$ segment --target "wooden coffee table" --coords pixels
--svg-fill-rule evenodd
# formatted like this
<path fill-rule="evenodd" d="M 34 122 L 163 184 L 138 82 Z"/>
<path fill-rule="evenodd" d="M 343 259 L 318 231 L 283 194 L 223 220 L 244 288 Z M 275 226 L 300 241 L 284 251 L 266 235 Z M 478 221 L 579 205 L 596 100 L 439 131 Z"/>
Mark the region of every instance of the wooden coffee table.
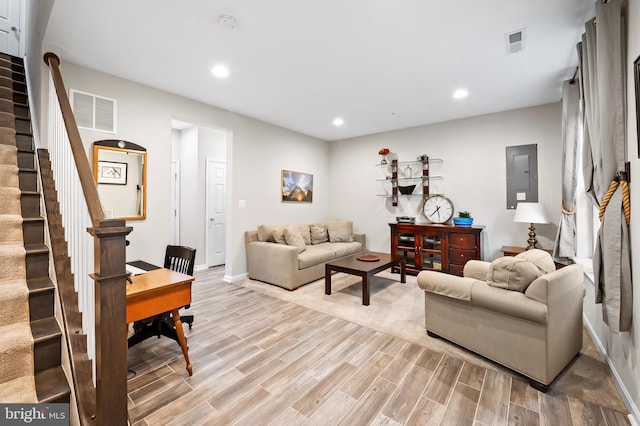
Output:
<path fill-rule="evenodd" d="M 325 294 L 331 295 L 331 272 L 336 271 L 358 276 L 362 277 L 362 305 L 370 305 L 370 277 L 393 266 L 400 265 L 401 277 L 401 283 L 406 283 L 406 257 L 401 255 L 391 255 L 386 253 L 370 252 L 365 253 L 379 257 L 378 261 L 361 261 L 356 258 L 364 253 L 362 253 L 332 261 L 327 262 L 325 266 Z"/>

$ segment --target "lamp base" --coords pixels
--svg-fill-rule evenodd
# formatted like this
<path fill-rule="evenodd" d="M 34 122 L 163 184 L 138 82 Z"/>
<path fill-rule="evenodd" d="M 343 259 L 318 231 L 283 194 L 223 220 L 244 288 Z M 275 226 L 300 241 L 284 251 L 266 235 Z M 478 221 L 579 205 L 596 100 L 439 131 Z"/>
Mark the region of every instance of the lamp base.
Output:
<path fill-rule="evenodd" d="M 527 241 L 528 245 L 526 249 L 526 250 L 530 250 L 536 248 L 537 248 L 537 242 L 536 237 L 535 228 L 533 223 L 531 223 L 529 229 L 529 238 Z"/>

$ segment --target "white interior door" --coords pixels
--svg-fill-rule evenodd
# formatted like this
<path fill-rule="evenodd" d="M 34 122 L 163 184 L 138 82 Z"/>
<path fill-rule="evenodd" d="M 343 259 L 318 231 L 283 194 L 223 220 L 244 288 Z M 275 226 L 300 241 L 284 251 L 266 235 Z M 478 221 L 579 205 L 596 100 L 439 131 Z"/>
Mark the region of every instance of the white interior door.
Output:
<path fill-rule="evenodd" d="M 179 192 L 180 184 L 180 179 L 179 162 L 175 161 L 171 161 L 171 228 L 172 230 L 171 245 L 180 245 L 180 218 L 179 205 L 180 196 Z"/>
<path fill-rule="evenodd" d="M 206 261 L 208 267 L 225 264 L 226 211 L 225 198 L 226 200 L 226 163 L 217 161 L 208 158 L 206 170 L 207 179 L 206 190 L 206 252 Z"/>
<path fill-rule="evenodd" d="M 0 0 L 0 52 L 9 54 L 13 56 L 20 56 L 20 14 L 21 0 Z"/>

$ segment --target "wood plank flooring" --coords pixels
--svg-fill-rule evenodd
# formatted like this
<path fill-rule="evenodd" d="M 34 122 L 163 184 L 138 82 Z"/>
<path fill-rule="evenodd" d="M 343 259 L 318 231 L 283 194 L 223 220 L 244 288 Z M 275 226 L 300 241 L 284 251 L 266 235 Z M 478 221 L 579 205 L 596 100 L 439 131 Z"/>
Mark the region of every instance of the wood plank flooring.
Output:
<path fill-rule="evenodd" d="M 179 346 L 173 340 L 152 338 L 130 349 L 128 359 L 132 377 L 128 380 L 129 414 L 133 426 L 172 425 L 402 425 L 629 425 L 626 414 L 581 400 L 553 390 L 543 395 L 517 378 L 360 325 L 222 281 L 223 269 L 219 267 L 196 273 L 193 291 L 195 320 L 192 331 L 185 327 L 194 374 L 189 378 Z"/>

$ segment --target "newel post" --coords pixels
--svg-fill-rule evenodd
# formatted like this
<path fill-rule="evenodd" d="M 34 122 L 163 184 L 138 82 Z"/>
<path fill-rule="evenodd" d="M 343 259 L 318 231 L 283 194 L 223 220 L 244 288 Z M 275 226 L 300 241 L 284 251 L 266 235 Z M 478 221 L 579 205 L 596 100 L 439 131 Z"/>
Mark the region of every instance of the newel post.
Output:
<path fill-rule="evenodd" d="M 95 321 L 96 373 L 96 425 L 126 425 L 128 420 L 127 401 L 127 342 L 126 313 L 126 236 L 132 231 L 132 227 L 126 227 L 123 219 L 102 219 L 97 226 L 88 229 L 89 233 L 94 236 L 94 273 L 92 277 L 95 281 Z"/>

